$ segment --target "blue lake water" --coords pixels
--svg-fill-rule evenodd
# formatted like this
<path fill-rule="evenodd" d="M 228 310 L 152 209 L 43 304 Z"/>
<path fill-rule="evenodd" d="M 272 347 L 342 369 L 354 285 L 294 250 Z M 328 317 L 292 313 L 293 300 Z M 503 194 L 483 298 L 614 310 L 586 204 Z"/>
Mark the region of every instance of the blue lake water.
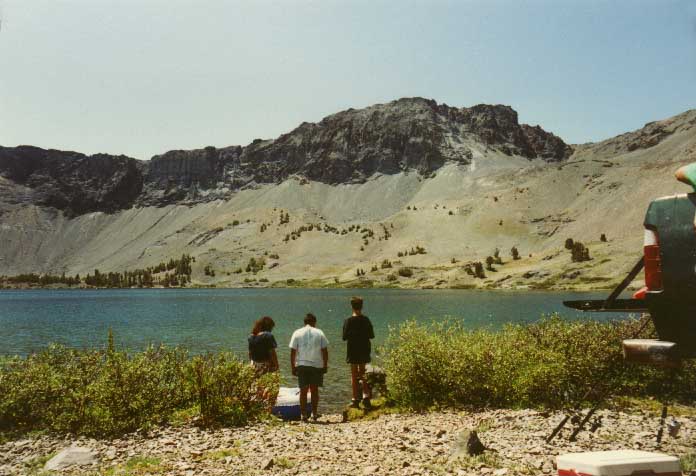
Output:
<path fill-rule="evenodd" d="M 268 314 L 277 322 L 274 334 L 278 342 L 282 373 L 286 384 L 292 385 L 297 382 L 290 376 L 288 342 L 292 331 L 301 326 L 304 315 L 310 311 L 318 317 L 318 325 L 330 340 L 330 371 L 326 378 L 323 398 L 327 408 L 333 409 L 350 399 L 349 373 L 345 362 L 345 346 L 341 339 L 342 322 L 350 313 L 349 298 L 356 293 L 365 299 L 364 313 L 370 317 L 375 327 L 377 347 L 384 341 L 389 329 L 408 319 L 423 321 L 454 319 L 471 328 L 486 327 L 496 328 L 508 322 L 532 322 L 547 314 L 557 312 L 570 319 L 599 319 L 626 318 L 625 314 L 585 314 L 563 307 L 562 300 L 604 298 L 609 293 L 520 292 L 464 290 L 302 289 L 131 289 L 123 290 L 30 290 L 0 292 L 0 355 L 25 355 L 55 342 L 77 347 L 105 346 L 109 327 L 113 329 L 117 346 L 140 350 L 149 344 L 183 345 L 195 353 L 230 349 L 246 359 L 246 340 L 255 319 Z"/>

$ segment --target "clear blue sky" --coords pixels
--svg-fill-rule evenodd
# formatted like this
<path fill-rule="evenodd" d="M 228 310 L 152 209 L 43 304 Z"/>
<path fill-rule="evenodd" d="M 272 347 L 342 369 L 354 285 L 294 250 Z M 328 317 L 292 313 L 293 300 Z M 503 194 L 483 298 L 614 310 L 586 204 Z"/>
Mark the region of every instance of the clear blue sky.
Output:
<path fill-rule="evenodd" d="M 357 108 L 406 96 L 425 96 L 457 107 L 492 102 L 515 107 L 523 123 L 538 124 L 572 143 L 600 140 L 696 107 L 696 1 L 682 0 L 579 1 L 563 0 L 531 1 L 311 1 L 49 0 L 0 0 L 0 145 L 27 144 L 80 151 L 122 153 L 142 159 L 170 149 L 246 144 L 255 138 L 273 138 L 305 121 L 318 121 L 325 115 L 350 107 Z"/>

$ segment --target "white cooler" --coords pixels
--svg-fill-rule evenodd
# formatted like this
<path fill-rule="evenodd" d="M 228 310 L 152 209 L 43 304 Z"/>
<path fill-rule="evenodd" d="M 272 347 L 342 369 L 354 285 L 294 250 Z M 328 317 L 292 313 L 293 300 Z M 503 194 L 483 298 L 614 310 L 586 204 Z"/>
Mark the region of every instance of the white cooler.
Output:
<path fill-rule="evenodd" d="M 678 458 L 664 454 L 632 450 L 619 450 L 617 451 L 608 451 L 565 454 L 557 457 L 558 476 L 682 476 Z"/>

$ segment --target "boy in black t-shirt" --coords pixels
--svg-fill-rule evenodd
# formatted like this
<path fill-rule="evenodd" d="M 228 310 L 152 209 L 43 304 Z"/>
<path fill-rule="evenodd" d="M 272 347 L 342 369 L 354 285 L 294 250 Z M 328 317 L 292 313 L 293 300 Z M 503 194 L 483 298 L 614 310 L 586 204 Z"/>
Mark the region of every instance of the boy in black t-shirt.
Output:
<path fill-rule="evenodd" d="M 347 342 L 347 362 L 351 365 L 352 400 L 351 407 L 358 408 L 362 396 L 363 407 L 367 409 L 371 408 L 371 390 L 365 378 L 365 365 L 371 361 L 371 344 L 370 339 L 374 339 L 374 332 L 372 324 L 368 317 L 362 314 L 363 300 L 359 297 L 351 297 L 352 316 L 346 319 L 343 326 L 343 340 Z M 359 381 L 362 381 L 362 393 L 360 388 Z"/>

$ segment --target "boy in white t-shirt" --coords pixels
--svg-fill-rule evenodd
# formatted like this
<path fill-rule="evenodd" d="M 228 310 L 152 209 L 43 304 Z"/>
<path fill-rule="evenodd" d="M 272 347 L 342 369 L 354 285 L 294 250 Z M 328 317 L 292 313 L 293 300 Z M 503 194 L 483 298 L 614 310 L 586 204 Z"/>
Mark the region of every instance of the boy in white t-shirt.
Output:
<path fill-rule="evenodd" d="M 303 421 L 307 421 L 309 416 L 307 410 L 307 391 L 311 390 L 311 400 L 312 416 L 315 422 L 318 418 L 319 387 L 323 385 L 323 377 L 328 368 L 328 341 L 323 332 L 316 328 L 316 317 L 312 314 L 307 314 L 304 320 L 305 326 L 295 331 L 291 338 L 289 346 L 291 350 L 291 362 L 292 374 L 298 377 L 300 392 L 300 404 Z"/>

